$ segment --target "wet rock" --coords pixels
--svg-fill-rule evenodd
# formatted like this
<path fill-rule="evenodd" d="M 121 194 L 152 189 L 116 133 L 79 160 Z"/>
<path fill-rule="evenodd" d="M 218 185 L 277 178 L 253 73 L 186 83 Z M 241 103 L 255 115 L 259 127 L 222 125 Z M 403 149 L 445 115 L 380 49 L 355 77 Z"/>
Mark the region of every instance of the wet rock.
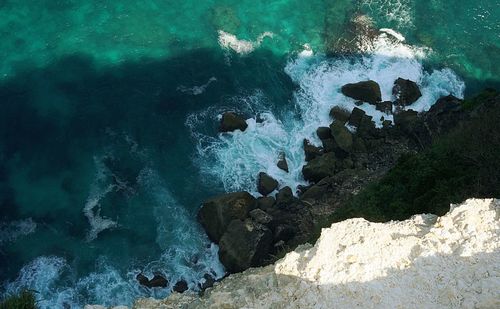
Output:
<path fill-rule="evenodd" d="M 325 153 L 326 152 L 330 152 L 335 151 L 336 147 L 337 149 L 338 147 L 334 139 L 333 138 L 329 138 L 327 139 L 323 139 L 322 142 L 323 148 Z"/>
<path fill-rule="evenodd" d="M 205 274 L 203 277 L 204 281 L 201 283 L 199 285 L 200 290 L 203 291 L 213 286 L 215 282 L 215 278 L 211 275 L 209 274 Z"/>
<path fill-rule="evenodd" d="M 391 101 L 384 101 L 382 102 L 378 102 L 376 105 L 376 109 L 387 114 L 391 114 L 392 112 L 393 105 Z"/>
<path fill-rule="evenodd" d="M 352 148 L 353 140 L 351 132 L 343 125 L 338 123 L 332 123 L 332 125 L 330 125 L 331 134 L 336 144 L 342 150 L 346 152 L 350 152 Z"/>
<path fill-rule="evenodd" d="M 164 288 L 168 286 L 169 283 L 167 279 L 160 274 L 155 274 L 151 280 L 141 273 L 139 273 L 136 277 L 136 279 L 140 284 L 149 288 L 158 287 Z"/>
<path fill-rule="evenodd" d="M 276 206 L 282 208 L 290 205 L 295 201 L 295 197 L 293 195 L 292 189 L 287 186 L 281 189 L 280 189 L 276 195 Z"/>
<path fill-rule="evenodd" d="M 280 153 L 278 163 L 277 162 L 277 167 L 284 171 L 288 173 L 289 171 L 288 164 L 286 158 L 285 153 Z"/>
<path fill-rule="evenodd" d="M 173 290 L 174 291 L 178 293 L 182 293 L 188 290 L 188 286 L 187 282 L 183 279 L 181 279 L 174 285 Z"/>
<path fill-rule="evenodd" d="M 272 220 L 272 216 L 271 216 L 267 213 L 264 211 L 260 209 L 255 209 L 250 212 L 250 217 L 256 222 L 265 225 L 269 224 Z"/>
<path fill-rule="evenodd" d="M 348 110 L 339 106 L 334 106 L 330 111 L 330 116 L 335 120 L 333 121 L 339 122 L 344 124 L 349 120 L 350 114 Z"/>
<path fill-rule="evenodd" d="M 278 181 L 273 178 L 267 174 L 261 171 L 258 175 L 258 179 L 257 184 L 258 192 L 265 196 L 274 191 L 278 186 Z"/>
<path fill-rule="evenodd" d="M 322 179 L 326 177 L 334 175 L 336 170 L 336 166 L 337 160 L 334 153 L 327 153 L 322 156 L 314 159 L 309 162 L 303 167 L 302 172 L 305 179 L 312 182 L 318 182 Z"/>
<path fill-rule="evenodd" d="M 275 202 L 276 202 L 275 198 L 271 196 L 266 196 L 268 197 L 261 197 L 257 198 L 257 208 L 264 210 L 266 210 L 274 206 Z"/>
<path fill-rule="evenodd" d="M 268 256 L 272 244 L 273 236 L 270 230 L 262 224 L 257 223 L 250 219 L 245 220 L 234 220 L 230 223 L 226 232 L 222 237 L 219 246 L 219 256 L 220 260 L 228 272 L 233 273 L 240 272 L 250 267 L 260 266 Z"/>
<path fill-rule="evenodd" d="M 312 160 L 317 157 L 321 156 L 323 154 L 323 150 L 319 147 L 317 147 L 311 144 L 310 143 L 307 139 L 304 139 L 303 144 L 303 146 L 305 154 L 305 160 L 308 161 Z"/>
<path fill-rule="evenodd" d="M 415 130 L 415 129 L 418 124 L 418 114 L 416 111 L 409 109 L 411 110 L 402 110 L 397 113 L 394 115 L 394 119 L 395 125 L 402 129 L 405 132 L 409 133 Z"/>
<path fill-rule="evenodd" d="M 332 138 L 329 127 L 319 127 L 316 131 L 316 133 L 319 139 L 322 140 Z"/>
<path fill-rule="evenodd" d="M 225 112 L 222 116 L 222 117 L 219 130 L 221 132 L 231 132 L 237 130 L 245 131 L 248 126 L 244 118 L 232 112 Z"/>
<path fill-rule="evenodd" d="M 410 105 L 419 99 L 422 95 L 420 90 L 417 84 L 413 81 L 399 78 L 395 81 L 392 92 L 396 99 L 395 104 L 397 105 L 406 106 Z"/>
<path fill-rule="evenodd" d="M 348 123 L 350 125 L 359 128 L 364 117 L 366 113 L 361 109 L 356 107 L 355 106 L 351 113 Z"/>
<path fill-rule="evenodd" d="M 218 243 L 231 221 L 235 219 L 245 219 L 250 211 L 256 208 L 256 199 L 247 192 L 235 192 L 221 195 L 210 199 L 204 202 L 198 213 L 198 219 L 204 228 L 208 236 L 213 242 Z"/>
<path fill-rule="evenodd" d="M 352 98 L 356 100 L 360 100 L 371 104 L 375 104 L 381 100 L 381 93 L 379 85 L 374 81 L 371 80 L 367 81 L 362 81 L 357 83 L 347 84 L 341 87 L 341 91 L 344 95 Z"/>

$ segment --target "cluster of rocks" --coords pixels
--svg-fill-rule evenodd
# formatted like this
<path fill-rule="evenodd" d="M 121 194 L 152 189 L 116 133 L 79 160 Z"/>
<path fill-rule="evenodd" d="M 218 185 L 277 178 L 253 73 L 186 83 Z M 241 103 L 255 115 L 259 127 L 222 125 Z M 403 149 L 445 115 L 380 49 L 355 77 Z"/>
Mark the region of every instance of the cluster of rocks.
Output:
<path fill-rule="evenodd" d="M 162 273 L 156 272 L 151 279 L 142 273 L 136 274 L 136 280 L 142 285 L 148 288 L 167 288 L 169 285 L 169 281 Z M 187 280 L 181 279 L 175 283 L 175 284 L 172 288 L 173 291 L 180 293 L 182 293 L 188 290 L 188 285 Z M 213 285 L 214 280 L 213 276 L 209 275 L 210 274 L 205 274 L 204 279 L 204 283 L 199 283 L 199 288 L 205 289 Z"/>
<path fill-rule="evenodd" d="M 215 197 L 204 202 L 197 217 L 211 240 L 219 245 L 219 256 L 227 271 L 232 273 L 273 262 L 281 253 L 294 249 L 297 245 L 311 240 L 325 219 L 365 185 L 383 175 L 395 164 L 402 154 L 415 152 L 430 144 L 434 137 L 449 130 L 464 118 L 460 100 L 451 96 L 442 98 L 426 113 L 420 114 L 408 108 L 422 95 L 415 82 L 398 78 L 393 87 L 394 102 L 382 101 L 380 87 L 374 80 L 344 85 L 341 90 L 343 94 L 354 99 L 374 105 L 379 110 L 389 115 L 394 114 L 394 123 L 384 120 L 382 128 L 376 128 L 373 118 L 357 107 L 349 111 L 337 106 L 330 110 L 331 126 L 318 128 L 316 132 L 322 146 L 316 146 L 307 140 L 303 141 L 306 162 L 302 170 L 303 176 L 312 185 L 298 188 L 298 198 L 294 195 L 291 187 L 278 188 L 280 183 L 264 172 L 258 174 L 257 190 L 263 196 L 256 198 L 247 192 L 230 193 Z M 229 111 L 221 118 L 221 132 L 228 132 L 227 127 L 243 131 L 245 119 Z M 285 156 L 281 154 L 277 166 L 288 173 L 288 166 Z M 231 123 L 240 123 L 239 127 Z M 270 195 L 277 190 L 275 196 Z"/>

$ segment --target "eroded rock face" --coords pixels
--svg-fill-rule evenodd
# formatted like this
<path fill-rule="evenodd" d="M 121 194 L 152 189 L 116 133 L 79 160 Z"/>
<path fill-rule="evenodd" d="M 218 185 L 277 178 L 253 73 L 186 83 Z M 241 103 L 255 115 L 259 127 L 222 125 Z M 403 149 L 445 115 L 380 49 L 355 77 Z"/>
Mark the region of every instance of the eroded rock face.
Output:
<path fill-rule="evenodd" d="M 219 130 L 221 131 L 219 132 L 231 132 L 237 130 L 245 131 L 248 126 L 244 118 L 232 112 L 225 112 L 222 116 L 222 117 Z"/>
<path fill-rule="evenodd" d="M 398 78 L 395 82 L 392 90 L 393 94 L 396 98 L 395 105 L 406 106 L 410 105 L 419 99 L 422 95 L 420 90 L 418 86 L 415 82 L 406 79 Z"/>
<path fill-rule="evenodd" d="M 320 237 L 314 246 L 306 245 L 299 247 L 274 264 L 266 267 L 249 269 L 242 273 L 229 276 L 212 289 L 207 290 L 202 297 L 175 294 L 164 300 L 144 299 L 138 301 L 134 307 L 144 309 L 159 308 L 238 308 L 417 308 L 498 308 L 500 304 L 498 285 L 500 278 L 500 200 L 484 200 L 470 199 L 460 206 L 452 208 L 449 213 L 440 218 L 430 215 L 419 215 L 403 222 L 372 223 L 362 219 L 352 219 L 333 224 L 330 228 L 323 229 Z"/>
<path fill-rule="evenodd" d="M 219 244 L 219 258 L 229 272 L 232 273 L 240 272 L 253 266 L 259 266 L 267 256 L 272 244 L 273 238 L 271 231 L 265 226 L 250 219 L 243 220 L 233 220 L 229 225 Z"/>
<path fill-rule="evenodd" d="M 347 84 L 341 87 L 341 91 L 344 95 L 352 98 L 356 100 L 367 102 L 371 104 L 375 104 L 382 100 L 381 95 L 381 91 L 379 86 L 377 82 L 370 80 L 368 81 L 362 81 L 357 83 Z"/>
<path fill-rule="evenodd" d="M 198 219 L 206 231 L 208 236 L 213 242 L 218 243 L 224 233 L 232 220 L 238 219 L 242 220 L 246 218 L 251 210 L 255 209 L 256 205 L 256 199 L 247 192 L 235 192 L 221 195 L 210 199 L 204 202 L 198 213 Z"/>

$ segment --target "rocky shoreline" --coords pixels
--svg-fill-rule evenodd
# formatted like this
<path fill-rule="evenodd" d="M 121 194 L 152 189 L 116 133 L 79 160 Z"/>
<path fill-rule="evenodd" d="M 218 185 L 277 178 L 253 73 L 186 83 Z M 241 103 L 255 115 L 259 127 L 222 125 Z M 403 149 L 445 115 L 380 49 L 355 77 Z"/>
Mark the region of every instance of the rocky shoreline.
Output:
<path fill-rule="evenodd" d="M 292 188 L 279 186 L 278 182 L 263 171 L 257 177 L 257 190 L 262 196 L 254 197 L 247 192 L 234 192 L 215 197 L 204 202 L 198 214 L 198 219 L 212 241 L 219 245 L 219 256 L 228 273 L 240 272 L 251 267 L 263 266 L 272 263 L 298 245 L 316 240 L 320 228 L 329 225 L 328 218 L 351 197 L 367 184 L 381 177 L 393 166 L 402 155 L 417 152 L 429 146 L 434 139 L 450 130 L 467 117 L 467 112 L 462 109 L 462 101 L 452 96 L 443 97 L 427 112 L 421 113 L 411 110 L 411 105 L 422 95 L 415 82 L 399 78 L 394 83 L 394 102 L 382 102 L 379 85 L 374 81 L 365 81 L 345 85 L 341 90 L 343 94 L 356 100 L 372 104 L 379 110 L 394 118 L 394 122 L 382 119 L 383 127 L 377 128 L 372 118 L 357 106 L 351 111 L 338 107 L 333 107 L 330 113 L 333 123 L 328 127 L 318 127 L 317 133 L 322 145 L 312 145 L 310 141 L 304 140 L 305 161 L 302 171 L 304 179 L 311 184 L 307 187 Z M 228 111 L 221 119 L 221 132 L 227 132 L 226 128 L 245 131 L 244 118 Z M 283 171 L 287 169 L 286 158 L 281 153 L 276 163 Z"/>

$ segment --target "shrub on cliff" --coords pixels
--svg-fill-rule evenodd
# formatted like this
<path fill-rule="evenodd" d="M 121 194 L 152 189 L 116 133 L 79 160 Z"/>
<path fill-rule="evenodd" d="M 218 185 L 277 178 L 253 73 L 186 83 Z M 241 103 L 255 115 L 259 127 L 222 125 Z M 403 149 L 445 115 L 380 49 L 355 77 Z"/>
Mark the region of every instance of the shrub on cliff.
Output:
<path fill-rule="evenodd" d="M 459 203 L 469 197 L 500 197 L 500 102 L 498 102 L 498 92 L 495 96 L 488 92 L 470 100 L 465 101 L 468 107 L 473 108 L 486 101 L 497 101 L 481 107 L 473 118 L 463 124 L 446 136 L 439 139 L 427 150 L 418 154 L 402 157 L 394 168 L 380 180 L 372 184 L 351 199 L 349 203 L 335 214 L 332 221 L 336 222 L 353 217 L 362 217 L 371 221 L 382 222 L 392 220 L 402 220 L 419 213 L 433 213 L 441 216 L 448 211 L 450 203 Z"/>

